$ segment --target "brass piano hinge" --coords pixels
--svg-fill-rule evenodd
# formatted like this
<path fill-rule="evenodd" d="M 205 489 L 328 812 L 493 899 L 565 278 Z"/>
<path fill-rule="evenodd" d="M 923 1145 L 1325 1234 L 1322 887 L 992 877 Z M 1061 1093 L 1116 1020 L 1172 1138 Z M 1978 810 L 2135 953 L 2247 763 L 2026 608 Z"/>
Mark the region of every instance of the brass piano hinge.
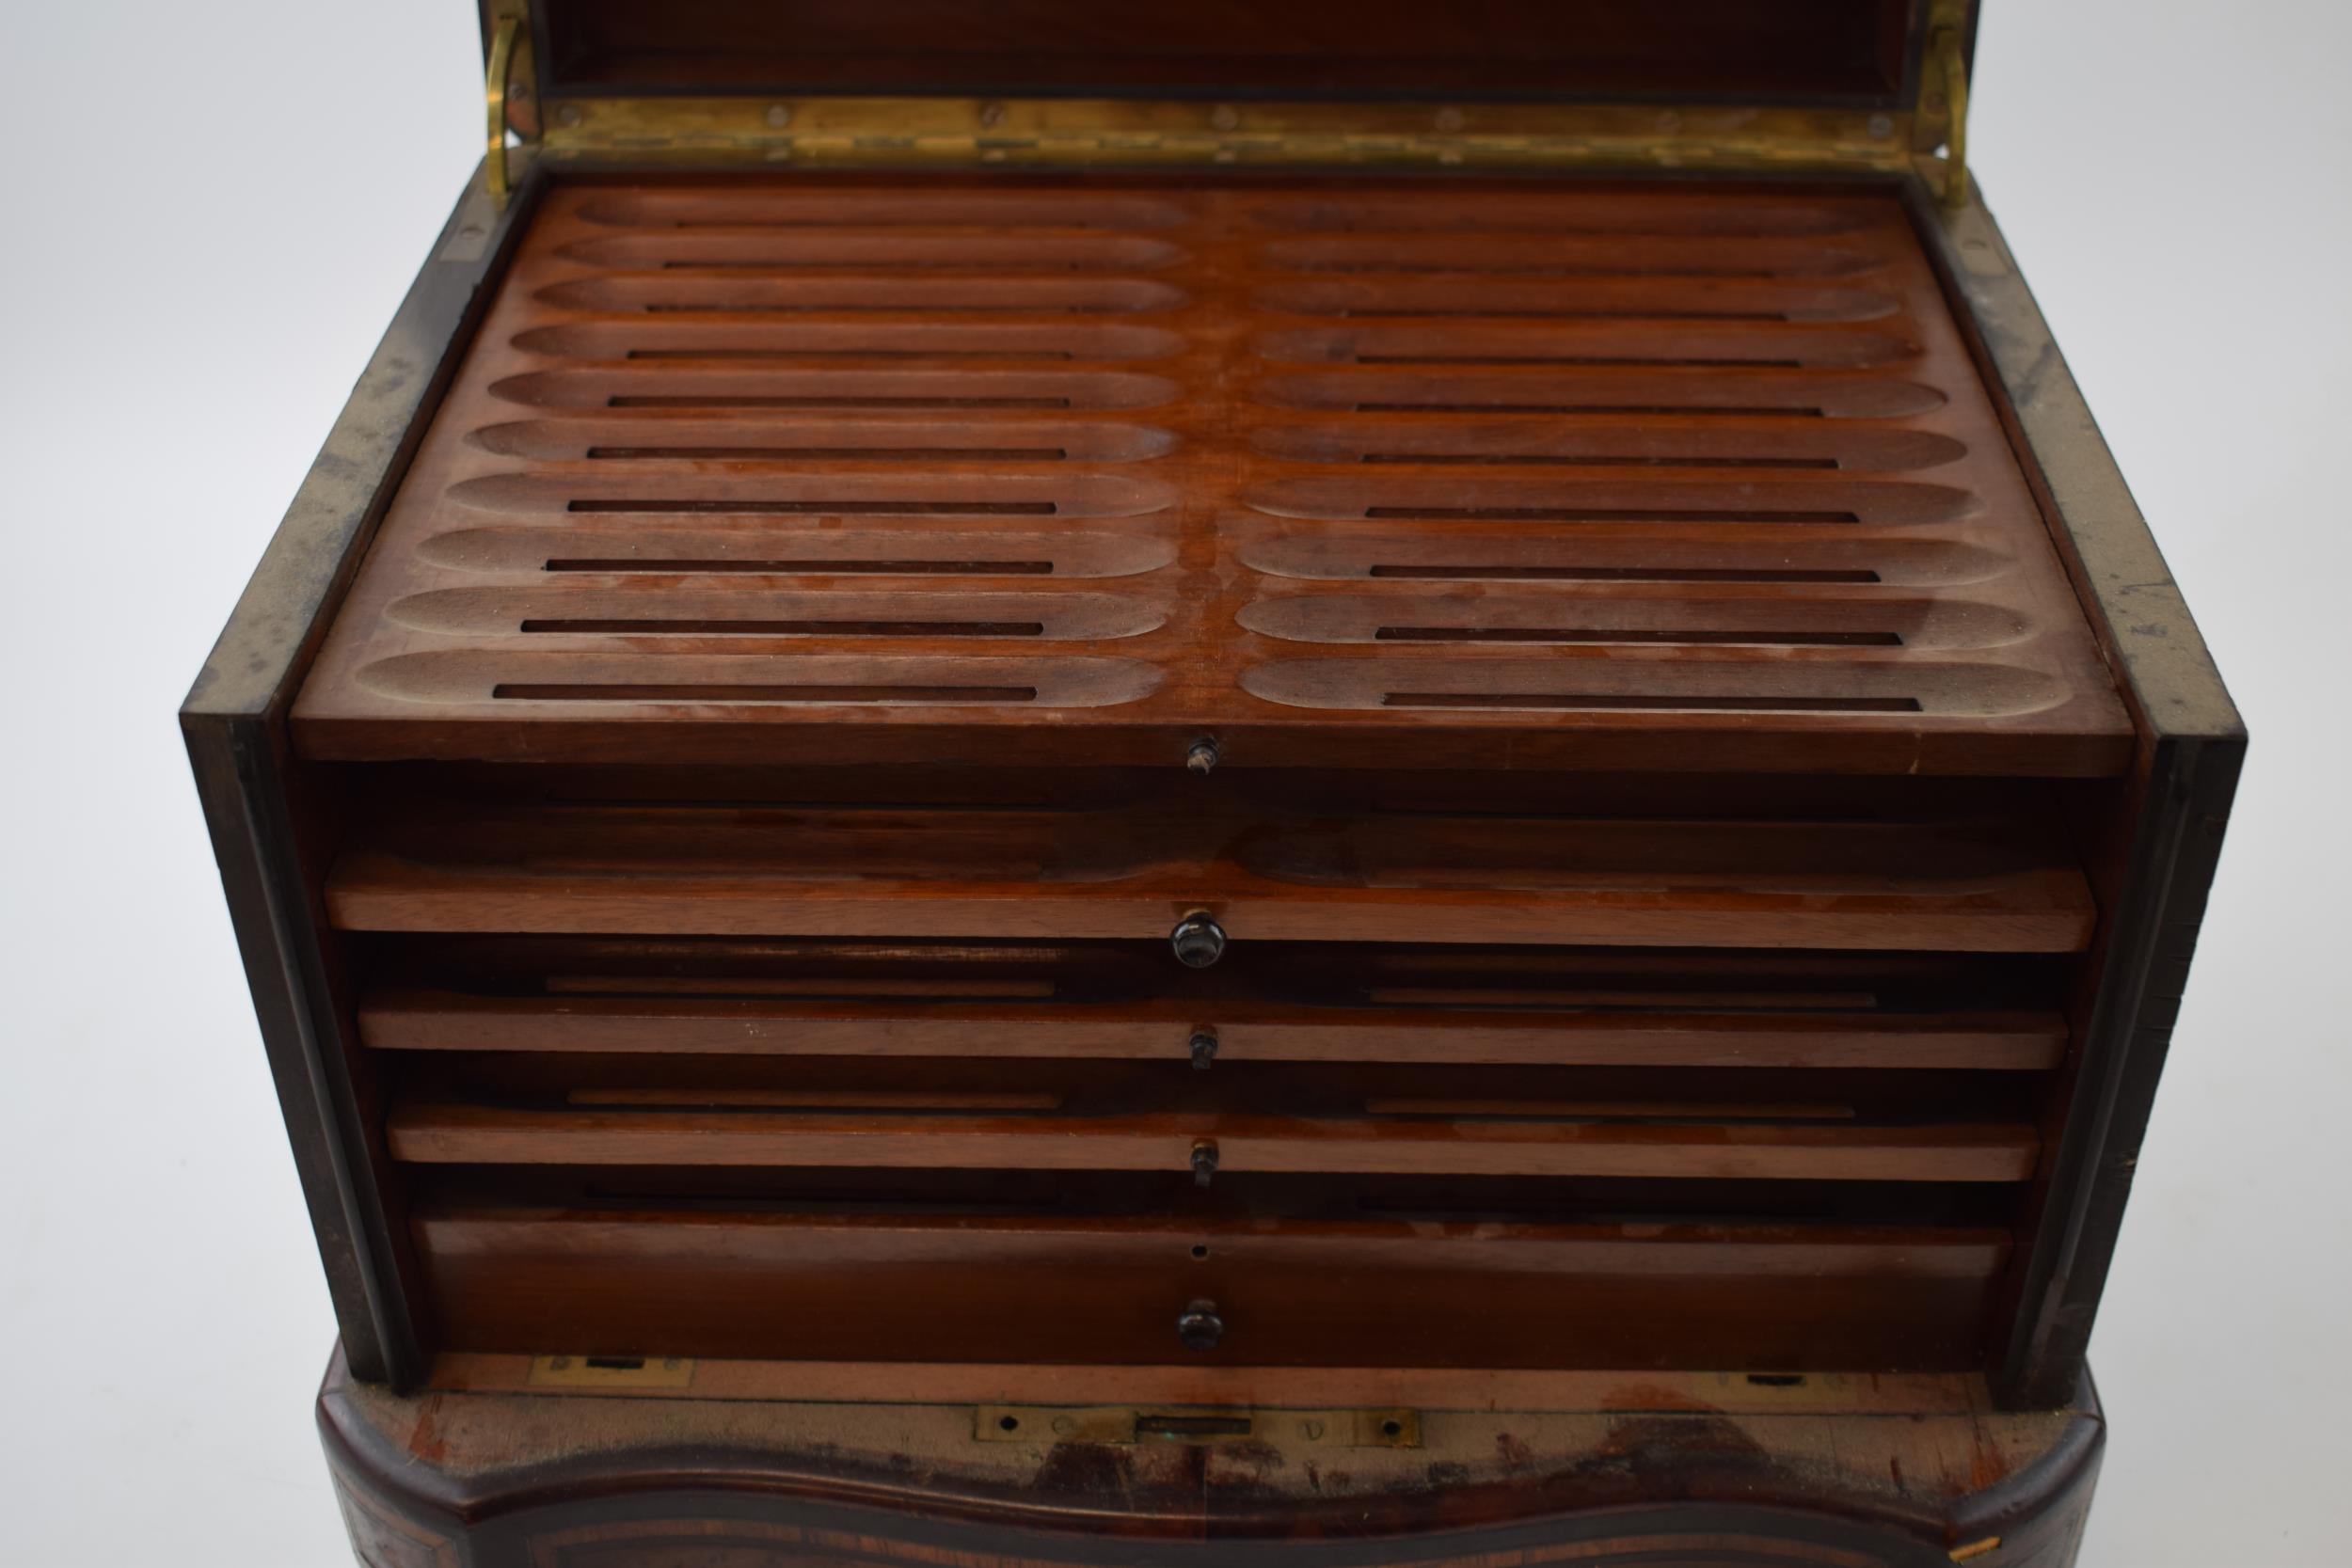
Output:
<path fill-rule="evenodd" d="M 485 166 L 486 186 L 496 208 L 503 209 L 513 185 L 507 137 L 512 130 L 527 142 L 536 135 L 538 123 L 534 71 L 527 5 L 521 0 L 505 0 L 495 9 L 485 72 L 485 98 L 487 142 Z"/>
<path fill-rule="evenodd" d="M 683 1389 L 691 1386 L 695 1366 L 693 1358 L 570 1354 L 532 1357 L 525 1386 L 580 1390 Z"/>
<path fill-rule="evenodd" d="M 1966 165 L 1966 126 L 1969 92 L 1968 68 L 1963 45 L 1963 7 L 1944 3 L 1936 8 L 1921 72 L 1918 121 L 1931 147 L 1939 138 L 1945 150 L 1941 199 L 1947 208 L 1959 208 L 1966 203 L 1970 189 Z"/>
<path fill-rule="evenodd" d="M 975 1441 L 1048 1445 L 1062 1443 L 1123 1446 L 1150 1443 L 1248 1444 L 1270 1447 L 1418 1449 L 1422 1443 L 1421 1416 L 1413 1410 L 1259 1410 L 1222 1408 L 1047 1407 L 984 1405 L 975 1410 Z"/>
<path fill-rule="evenodd" d="M 563 97 L 548 104 L 540 153 L 563 160 L 883 167 L 1054 166 L 1436 166 L 1886 172 L 1903 167 L 1911 149 L 1912 115 L 1902 112 L 1677 105 L 1330 103 L 845 97 L 780 99 L 694 95 L 670 98 Z"/>

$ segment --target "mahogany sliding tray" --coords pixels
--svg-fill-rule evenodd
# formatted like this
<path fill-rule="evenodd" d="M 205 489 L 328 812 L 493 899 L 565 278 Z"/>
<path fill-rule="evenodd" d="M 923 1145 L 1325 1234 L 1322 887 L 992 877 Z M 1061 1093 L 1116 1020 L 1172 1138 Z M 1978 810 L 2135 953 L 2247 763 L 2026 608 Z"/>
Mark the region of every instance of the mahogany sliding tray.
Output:
<path fill-rule="evenodd" d="M 404 1420 L 388 1392 L 328 1391 L 356 1530 L 494 1513 L 569 1470 L 516 1434 L 548 1367 L 690 1368 L 683 1389 L 1020 1406 L 1105 1378 L 1134 1408 L 1279 1407 L 1307 1381 L 1358 1413 L 1409 1386 L 1416 1419 L 1489 1377 L 1597 1379 L 1549 1413 L 1717 1409 L 1676 1380 L 1822 1392 L 1847 1375 L 1942 1379 L 1981 1445 L 1994 1404 L 2061 1412 L 2005 1563 L 2066 1561 L 2092 1470 L 2081 1358 L 2243 742 L 2177 602 L 2115 618 L 2158 563 L 1980 210 L 1941 220 L 1893 185 L 780 176 L 539 179 L 510 214 L 453 232 L 362 398 L 302 566 L 265 566 L 187 721 L 355 1372 L 493 1425 L 444 1475 L 507 1466 L 471 1500 L 389 1500 Z M 1724 1561 L 1914 1562 L 1954 1549 L 1998 1467 L 1889 1503 L 1837 1481 L 1822 1519 L 1912 1509 L 1899 1546 L 1823 1525 L 1786 1551 L 1727 1516 L 1691 1537 Z M 679 1507 L 734 1465 L 797 1497 L 864 1497 L 857 1465 L 813 1483 L 788 1444 L 630 1480 Z M 1803 1510 L 1812 1435 L 1740 1472 L 1762 1500 Z M 1554 1511 L 1682 1500 L 1667 1465 L 1629 1494 L 1537 1490 Z M 1625 1451 L 1610 1427 L 1552 1433 L 1561 1476 Z M 937 1481 L 916 1513 L 966 1514 L 995 1472 Z M 1098 1528 L 1226 1530 L 1219 1502 Z M 1494 1523 L 1503 1513 L 1390 1521 L 1403 1534 Z M 1102 1480 L 1035 1484 L 1091 1510 Z"/>
<path fill-rule="evenodd" d="M 924 187 L 795 183 L 570 184 L 545 201 L 294 710 L 301 750 L 327 759 L 467 758 L 663 763 L 1175 764 L 1205 734 L 1235 767 L 1633 767 L 2069 774 L 2120 771 L 2132 730 L 1902 206 L 1889 197 L 1332 186 L 1003 188 L 1003 181 Z"/>

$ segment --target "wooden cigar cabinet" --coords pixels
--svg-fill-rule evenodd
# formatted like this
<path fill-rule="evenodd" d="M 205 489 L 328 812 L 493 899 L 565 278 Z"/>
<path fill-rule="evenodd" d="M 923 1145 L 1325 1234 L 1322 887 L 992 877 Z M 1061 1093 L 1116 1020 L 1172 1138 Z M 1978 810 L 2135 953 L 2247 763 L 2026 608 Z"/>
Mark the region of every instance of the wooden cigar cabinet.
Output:
<path fill-rule="evenodd" d="M 1327 3 L 487 0 L 487 151 L 189 698 L 183 721 L 341 1325 L 319 1417 L 356 1550 L 372 1568 L 763 1568 L 767 1564 L 1648 1563 L 2049 1567 L 2073 1561 L 2102 1446 L 2083 1355 L 2218 849 L 2245 736 L 2165 567 L 1964 166 L 1973 6 L 1949 0 Z"/>

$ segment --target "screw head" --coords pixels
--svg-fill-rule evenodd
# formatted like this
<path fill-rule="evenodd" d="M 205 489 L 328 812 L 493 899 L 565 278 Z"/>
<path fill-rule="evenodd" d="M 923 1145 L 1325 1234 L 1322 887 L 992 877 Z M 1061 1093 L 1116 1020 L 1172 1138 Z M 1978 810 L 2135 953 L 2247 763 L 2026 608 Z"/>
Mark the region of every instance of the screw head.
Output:
<path fill-rule="evenodd" d="M 1170 933 L 1171 947 L 1177 959 L 1187 967 L 1207 968 L 1219 960 L 1227 945 L 1227 936 L 1217 922 L 1205 911 L 1194 911 L 1180 921 Z"/>
<path fill-rule="evenodd" d="M 1181 1343 L 1190 1350 L 1204 1352 L 1216 1349 L 1226 1333 L 1226 1324 L 1213 1300 L 1199 1299 L 1189 1302 L 1176 1322 L 1177 1334 Z"/>

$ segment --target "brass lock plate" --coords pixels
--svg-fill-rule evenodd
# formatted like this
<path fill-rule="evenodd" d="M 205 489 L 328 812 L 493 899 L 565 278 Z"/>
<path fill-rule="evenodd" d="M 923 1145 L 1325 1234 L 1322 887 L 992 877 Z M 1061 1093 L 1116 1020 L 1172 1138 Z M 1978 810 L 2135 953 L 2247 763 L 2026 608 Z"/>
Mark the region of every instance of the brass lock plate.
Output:
<path fill-rule="evenodd" d="M 1060 1407 L 991 1404 L 976 1407 L 974 1432 L 976 1441 L 1044 1445 L 1068 1443 L 1117 1446 L 1160 1443 L 1209 1445 L 1279 1443 L 1285 1446 L 1414 1449 L 1422 1446 L 1420 1413 L 1403 1409 L 1331 1410 L 1107 1406 Z"/>
<path fill-rule="evenodd" d="M 533 1357 L 524 1386 L 532 1388 L 557 1388 L 585 1390 L 684 1389 L 691 1386 L 695 1365 L 693 1358 L 583 1355 L 574 1354 Z"/>

